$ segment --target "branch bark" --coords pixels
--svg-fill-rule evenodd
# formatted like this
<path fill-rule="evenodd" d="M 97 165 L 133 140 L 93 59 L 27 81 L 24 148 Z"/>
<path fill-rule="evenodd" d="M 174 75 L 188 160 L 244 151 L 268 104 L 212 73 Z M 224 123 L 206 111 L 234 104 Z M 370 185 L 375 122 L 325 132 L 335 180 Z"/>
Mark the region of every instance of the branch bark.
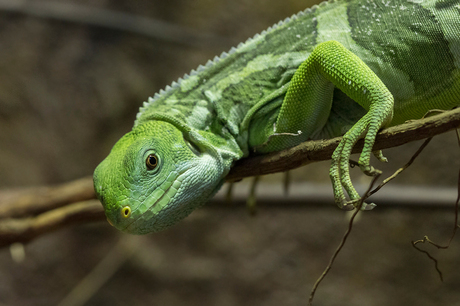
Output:
<path fill-rule="evenodd" d="M 104 220 L 104 215 L 101 204 L 96 200 L 93 188 L 92 177 L 86 177 L 72 182 L 50 187 L 39 187 L 0 192 L 0 247 L 6 246 L 14 242 L 27 242 L 43 234 L 69 225 Z M 266 155 L 250 157 L 237 162 L 227 177 L 227 181 L 237 181 L 247 177 L 287 171 L 311 163 L 330 159 L 333 152 L 340 141 L 341 137 L 328 140 L 309 141 L 287 150 Z M 377 136 L 374 149 L 378 150 L 402 145 L 411 141 L 420 140 L 440 134 L 459 127 L 460 123 L 460 108 L 446 112 L 427 118 L 414 121 L 382 130 Z M 364 142 L 360 140 L 353 149 L 354 154 L 361 151 Z"/>
<path fill-rule="evenodd" d="M 85 202 L 69 203 L 68 205 L 44 212 L 36 216 L 20 218 L 12 218 L 0 220 L 0 247 L 4 247 L 16 242 L 27 242 L 41 235 L 75 224 L 93 222 L 103 220 L 105 216 L 101 205 L 98 200 L 83 201 Z"/>
<path fill-rule="evenodd" d="M 237 181 L 250 176 L 263 175 L 291 170 L 314 162 L 329 160 L 342 137 L 338 137 L 333 139 L 308 141 L 297 146 L 286 150 L 265 155 L 247 158 L 238 161 L 232 169 L 227 177 L 227 181 Z M 374 146 L 374 150 L 380 150 L 402 145 L 409 142 L 428 138 L 454 129 L 460 127 L 460 108 L 449 111 L 442 111 L 442 113 L 426 118 L 412 121 L 382 130 L 377 136 Z M 362 138 L 354 147 L 352 152 L 355 153 L 361 152 L 364 142 Z"/>

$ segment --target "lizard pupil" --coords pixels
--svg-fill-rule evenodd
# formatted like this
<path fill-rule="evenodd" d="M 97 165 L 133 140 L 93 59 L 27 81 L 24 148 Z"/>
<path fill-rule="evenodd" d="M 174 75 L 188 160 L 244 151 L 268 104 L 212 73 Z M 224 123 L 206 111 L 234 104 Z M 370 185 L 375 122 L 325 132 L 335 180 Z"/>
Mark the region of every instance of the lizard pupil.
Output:
<path fill-rule="evenodd" d="M 149 170 L 152 170 L 157 167 L 158 161 L 157 157 L 153 154 L 151 154 L 147 157 L 146 161 L 146 165 Z"/>

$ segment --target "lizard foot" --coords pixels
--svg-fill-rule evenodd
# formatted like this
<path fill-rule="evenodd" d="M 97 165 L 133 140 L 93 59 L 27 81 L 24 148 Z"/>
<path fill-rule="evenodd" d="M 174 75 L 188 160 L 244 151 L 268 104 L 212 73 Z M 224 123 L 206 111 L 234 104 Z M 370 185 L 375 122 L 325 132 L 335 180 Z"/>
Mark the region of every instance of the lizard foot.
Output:
<path fill-rule="evenodd" d="M 349 160 L 352 149 L 358 139 L 365 137 L 364 146 L 358 162 L 361 170 L 367 175 L 374 176 L 381 172 L 370 165 L 370 157 L 377 132 L 386 120 L 382 119 L 381 115 L 370 111 L 360 120 L 345 134 L 332 156 L 332 162 L 329 174 L 332 182 L 336 204 L 341 208 L 347 210 L 358 205 L 360 196 L 352 184 L 349 171 Z M 363 203 L 360 210 L 372 210 L 376 205 L 372 203 Z M 387 161 L 380 150 L 373 153 L 381 161 Z M 344 190 L 345 190 L 351 201 L 346 201 Z M 391 109 L 388 113 L 391 119 Z"/>

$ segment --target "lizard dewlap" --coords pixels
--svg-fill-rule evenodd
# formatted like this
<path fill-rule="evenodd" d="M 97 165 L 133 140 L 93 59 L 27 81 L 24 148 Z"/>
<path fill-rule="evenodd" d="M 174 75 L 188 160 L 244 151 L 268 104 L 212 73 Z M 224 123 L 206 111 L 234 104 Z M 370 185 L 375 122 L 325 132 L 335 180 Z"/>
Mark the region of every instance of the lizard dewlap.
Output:
<path fill-rule="evenodd" d="M 142 234 L 163 230 L 185 217 L 215 194 L 235 161 L 251 154 L 262 154 L 286 149 L 307 140 L 344 136 L 333 155 L 330 173 L 336 205 L 344 209 L 353 209 L 359 197 L 350 180 L 348 162 L 352 147 L 358 139 L 365 138 L 365 145 L 359 159 L 360 169 L 371 176 L 375 171 L 368 163 L 377 132 L 383 127 L 422 117 L 431 109 L 449 109 L 460 104 L 460 10 L 455 0 L 422 0 L 418 1 L 396 0 L 351 0 L 326 2 L 284 20 L 195 70 L 145 102 L 137 116 L 133 130 L 120 139 L 107 157 L 94 171 L 94 186 L 110 224 L 127 233 Z M 381 152 L 373 152 L 380 160 L 386 161 Z M 365 204 L 362 209 L 372 209 L 374 204 Z M 345 191 L 351 201 L 346 200 Z"/>

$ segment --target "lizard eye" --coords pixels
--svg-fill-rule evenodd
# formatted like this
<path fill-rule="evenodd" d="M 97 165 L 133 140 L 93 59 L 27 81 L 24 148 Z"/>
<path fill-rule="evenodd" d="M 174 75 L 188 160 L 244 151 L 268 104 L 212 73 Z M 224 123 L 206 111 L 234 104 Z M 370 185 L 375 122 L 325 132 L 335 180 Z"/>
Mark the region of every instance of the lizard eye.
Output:
<path fill-rule="evenodd" d="M 149 170 L 152 170 L 156 168 L 158 164 L 158 158 L 153 154 L 149 154 L 146 160 L 146 165 Z"/>
<path fill-rule="evenodd" d="M 124 218 L 128 218 L 130 216 L 131 212 L 131 208 L 128 206 L 126 206 L 122 208 L 121 213 L 122 217 Z"/>

